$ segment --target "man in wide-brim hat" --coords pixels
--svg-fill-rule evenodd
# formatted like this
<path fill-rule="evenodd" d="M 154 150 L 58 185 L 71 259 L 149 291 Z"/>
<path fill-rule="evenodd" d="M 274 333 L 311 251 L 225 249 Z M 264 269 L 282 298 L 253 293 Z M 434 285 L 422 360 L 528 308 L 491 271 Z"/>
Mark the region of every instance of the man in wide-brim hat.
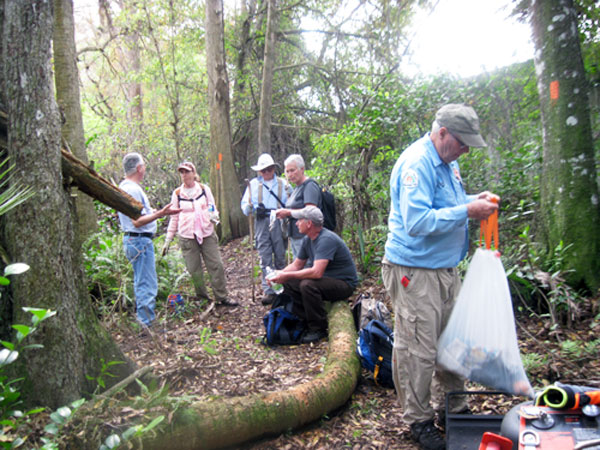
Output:
<path fill-rule="evenodd" d="M 270 154 L 262 153 L 259 157 L 256 165 L 251 166 L 251 169 L 257 172 L 258 176 L 252 179 L 245 191 L 241 201 L 241 208 L 245 215 L 253 214 L 255 223 L 255 240 L 260 259 L 260 263 L 262 271 L 262 286 L 264 295 L 262 299 L 262 304 L 267 305 L 273 302 L 276 295 L 272 288 L 265 280 L 267 268 L 276 269 L 282 269 L 285 265 L 285 259 L 286 243 L 282 234 L 282 229 L 279 219 L 271 218 L 271 212 L 283 206 L 287 200 L 289 185 L 282 179 L 276 176 L 275 169 L 277 165 Z"/>

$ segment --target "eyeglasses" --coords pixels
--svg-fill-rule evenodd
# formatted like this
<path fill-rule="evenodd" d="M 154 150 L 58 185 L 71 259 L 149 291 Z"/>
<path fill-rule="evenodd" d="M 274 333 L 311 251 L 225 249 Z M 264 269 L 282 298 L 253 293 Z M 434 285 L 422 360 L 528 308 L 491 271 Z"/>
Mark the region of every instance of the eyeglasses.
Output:
<path fill-rule="evenodd" d="M 453 132 L 448 131 L 448 132 L 457 142 L 458 143 L 461 150 L 468 149 L 469 147 L 469 146 L 465 144 L 452 133 Z"/>

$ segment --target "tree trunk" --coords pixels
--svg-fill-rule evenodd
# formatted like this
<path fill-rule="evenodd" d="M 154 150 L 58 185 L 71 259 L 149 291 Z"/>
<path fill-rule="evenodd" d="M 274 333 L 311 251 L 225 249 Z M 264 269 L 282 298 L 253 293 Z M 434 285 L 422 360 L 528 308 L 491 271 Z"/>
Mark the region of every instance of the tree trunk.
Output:
<path fill-rule="evenodd" d="M 54 25 L 53 48 L 56 95 L 59 108 L 64 118 L 62 126 L 62 136 L 72 153 L 80 160 L 87 164 L 88 160 L 86 149 L 80 101 L 79 80 L 76 58 L 76 48 L 74 38 L 73 0 L 54 0 Z M 97 230 L 97 217 L 92 199 L 85 195 L 77 195 L 76 189 L 72 189 L 76 195 L 75 204 L 78 222 L 76 239 L 80 244 L 88 237 Z"/>
<path fill-rule="evenodd" d="M 92 198 L 97 200 L 114 209 L 134 219 L 140 218 L 143 205 L 128 194 L 101 176 L 91 168 L 78 159 L 72 154 L 61 148 L 61 163 L 63 179 L 65 180 L 65 185 L 74 186 Z M 0 151 L 7 152 L 7 139 L 6 130 L 8 122 L 8 118 L 6 113 L 0 106 Z"/>
<path fill-rule="evenodd" d="M 260 106 L 258 126 L 258 154 L 271 153 L 271 137 L 272 103 L 273 77 L 275 58 L 276 35 L 277 21 L 277 14 L 275 0 L 267 0 L 267 18 L 263 65 L 263 69 L 261 89 Z"/>
<path fill-rule="evenodd" d="M 248 226 L 246 218 L 243 214 L 240 207 L 241 194 L 233 163 L 231 143 L 229 84 L 225 61 L 223 7 L 222 0 L 206 0 L 206 44 L 208 83 L 208 92 L 210 124 L 210 179 L 221 216 L 221 239 L 228 239 L 242 236 L 248 232 Z"/>
<path fill-rule="evenodd" d="M 192 403 L 186 407 L 179 406 L 169 424 L 165 421 L 159 425 L 158 436 L 144 435 L 144 448 L 165 450 L 170 449 L 212 449 L 239 445 L 247 441 L 270 435 L 274 435 L 295 429 L 314 421 L 345 404 L 354 391 L 360 371 L 360 365 L 356 352 L 356 334 L 353 318 L 347 302 L 335 302 L 329 314 L 329 349 L 324 371 L 310 382 L 295 387 L 286 391 L 271 392 L 249 395 L 244 397 L 222 398 L 200 403 Z"/>
<path fill-rule="evenodd" d="M 239 181 L 254 176 L 248 172 L 252 164 L 249 160 L 254 159 L 251 154 L 252 121 L 248 119 L 248 114 L 252 114 L 251 106 L 252 90 L 247 87 L 252 85 L 248 80 L 249 74 L 247 67 L 247 61 L 251 54 L 253 40 L 250 36 L 250 30 L 254 19 L 256 8 L 256 0 L 241 0 L 240 5 L 240 13 L 237 17 L 236 34 L 237 38 L 235 68 L 236 72 L 232 97 L 233 111 L 232 115 L 233 129 L 233 137 L 232 150 L 234 159 L 237 163 L 237 174 Z"/>
<path fill-rule="evenodd" d="M 128 112 L 127 116 L 130 123 L 132 132 L 129 137 L 132 144 L 136 142 L 139 136 L 142 127 L 143 115 L 143 96 L 141 84 L 137 79 L 141 69 L 140 54 L 140 37 L 136 25 L 131 28 L 124 30 L 125 36 L 125 44 L 121 54 L 121 65 L 130 74 L 126 77 L 125 90 L 127 92 Z M 135 17 L 138 13 L 139 6 L 136 1 L 120 0 L 119 5 L 123 10 L 127 11 L 128 15 Z"/>
<path fill-rule="evenodd" d="M 113 366 L 116 378 L 107 378 L 111 385 L 133 371 L 133 365 L 118 348 L 107 331 L 100 325 L 90 303 L 78 251 L 74 250 L 74 233 L 69 196 L 63 186 L 60 150 L 61 133 L 58 110 L 52 89 L 51 54 L 50 50 L 53 22 L 50 2 L 39 0 L 24 2 L 5 1 L 1 5 L 4 11 L 1 38 L 2 49 L 0 85 L 6 90 L 8 153 L 15 166 L 12 182 L 32 187 L 36 193 L 34 197 L 5 215 L 4 239 L 11 261 L 28 263 L 32 269 L 14 278 L 11 283 L 13 306 L 12 317 L 3 317 L 2 323 L 30 323 L 30 316 L 21 309 L 26 306 L 57 310 L 55 317 L 42 323 L 38 331 L 27 338 L 27 343 L 43 344 L 43 349 L 23 351 L 14 365 L 19 375 L 25 378 L 21 392 L 27 405 L 37 404 L 55 408 L 93 392 L 98 386 L 85 375 L 97 376 L 101 369 L 101 361 L 127 361 L 127 364 Z"/>
<path fill-rule="evenodd" d="M 574 270 L 567 275 L 570 283 L 589 287 L 594 293 L 600 286 L 600 213 L 589 105 L 589 86 L 585 76 L 579 40 L 576 13 L 572 0 L 532 1 L 532 24 L 535 49 L 535 62 L 541 106 L 544 142 L 543 165 L 541 184 L 541 210 L 546 243 L 551 253 L 561 242 L 572 246 L 565 256 L 564 270 Z"/>

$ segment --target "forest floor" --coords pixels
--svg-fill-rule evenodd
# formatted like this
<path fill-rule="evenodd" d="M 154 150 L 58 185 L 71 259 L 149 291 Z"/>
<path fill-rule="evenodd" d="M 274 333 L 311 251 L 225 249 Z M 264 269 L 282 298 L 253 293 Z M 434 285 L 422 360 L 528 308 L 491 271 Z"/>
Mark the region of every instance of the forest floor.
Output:
<path fill-rule="evenodd" d="M 141 367 L 151 366 L 154 373 L 170 385 L 170 394 L 205 397 L 216 395 L 238 396 L 261 391 L 285 390 L 299 383 L 307 382 L 323 370 L 328 345 L 327 340 L 308 345 L 268 347 L 260 343 L 264 334 L 263 317 L 269 310 L 259 302 L 262 294 L 257 282 L 253 299 L 250 279 L 252 256 L 246 241 L 235 240 L 221 248 L 230 298 L 241 304 L 235 308 L 215 306 L 208 311 L 207 306 L 188 301 L 185 313 L 179 316 L 168 310 L 165 299 L 159 299 L 157 322 L 160 332 L 143 337 L 130 326 L 131 315 L 126 320 L 116 319 L 109 325 L 113 334 L 127 355 Z M 239 446 L 243 449 L 320 449 L 341 448 L 364 449 L 417 449 L 410 438 L 408 427 L 402 422 L 402 411 L 397 402 L 394 390 L 376 385 L 364 368 L 356 390 L 346 405 L 304 428 Z M 534 388 L 557 380 L 568 383 L 600 386 L 600 364 L 596 355 L 587 355 L 574 349 L 567 354 L 559 341 L 592 342 L 600 335 L 600 325 L 593 322 L 592 300 L 581 306 L 581 318 L 567 330 L 550 327 L 547 320 L 536 317 L 518 317 L 518 333 L 522 354 L 542 354 L 543 360 L 529 368 L 529 375 Z M 521 397 L 474 397 L 469 405 L 475 414 L 503 414 L 513 405 L 527 400 Z M 389 303 L 382 286 L 376 276 L 363 281 L 353 299 L 363 292 Z M 469 389 L 482 388 L 469 382 Z"/>

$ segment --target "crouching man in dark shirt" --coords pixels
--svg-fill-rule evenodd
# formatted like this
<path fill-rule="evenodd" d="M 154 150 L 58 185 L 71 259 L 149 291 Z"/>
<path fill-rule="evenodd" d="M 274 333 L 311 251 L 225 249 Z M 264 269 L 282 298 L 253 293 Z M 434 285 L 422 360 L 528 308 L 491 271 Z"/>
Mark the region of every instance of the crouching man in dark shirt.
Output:
<path fill-rule="evenodd" d="M 323 301 L 332 301 L 344 300 L 351 296 L 358 284 L 358 278 L 355 265 L 348 248 L 344 242 L 337 234 L 323 227 L 323 215 L 320 209 L 314 206 L 306 206 L 291 213 L 297 224 L 299 231 L 305 235 L 298 253 L 293 262 L 280 271 L 277 271 L 275 276 L 268 281 L 272 283 L 283 283 L 285 292 L 294 298 L 293 313 L 307 321 L 308 329 L 302 339 L 301 343 L 308 343 L 318 341 L 327 335 L 327 316 Z"/>

